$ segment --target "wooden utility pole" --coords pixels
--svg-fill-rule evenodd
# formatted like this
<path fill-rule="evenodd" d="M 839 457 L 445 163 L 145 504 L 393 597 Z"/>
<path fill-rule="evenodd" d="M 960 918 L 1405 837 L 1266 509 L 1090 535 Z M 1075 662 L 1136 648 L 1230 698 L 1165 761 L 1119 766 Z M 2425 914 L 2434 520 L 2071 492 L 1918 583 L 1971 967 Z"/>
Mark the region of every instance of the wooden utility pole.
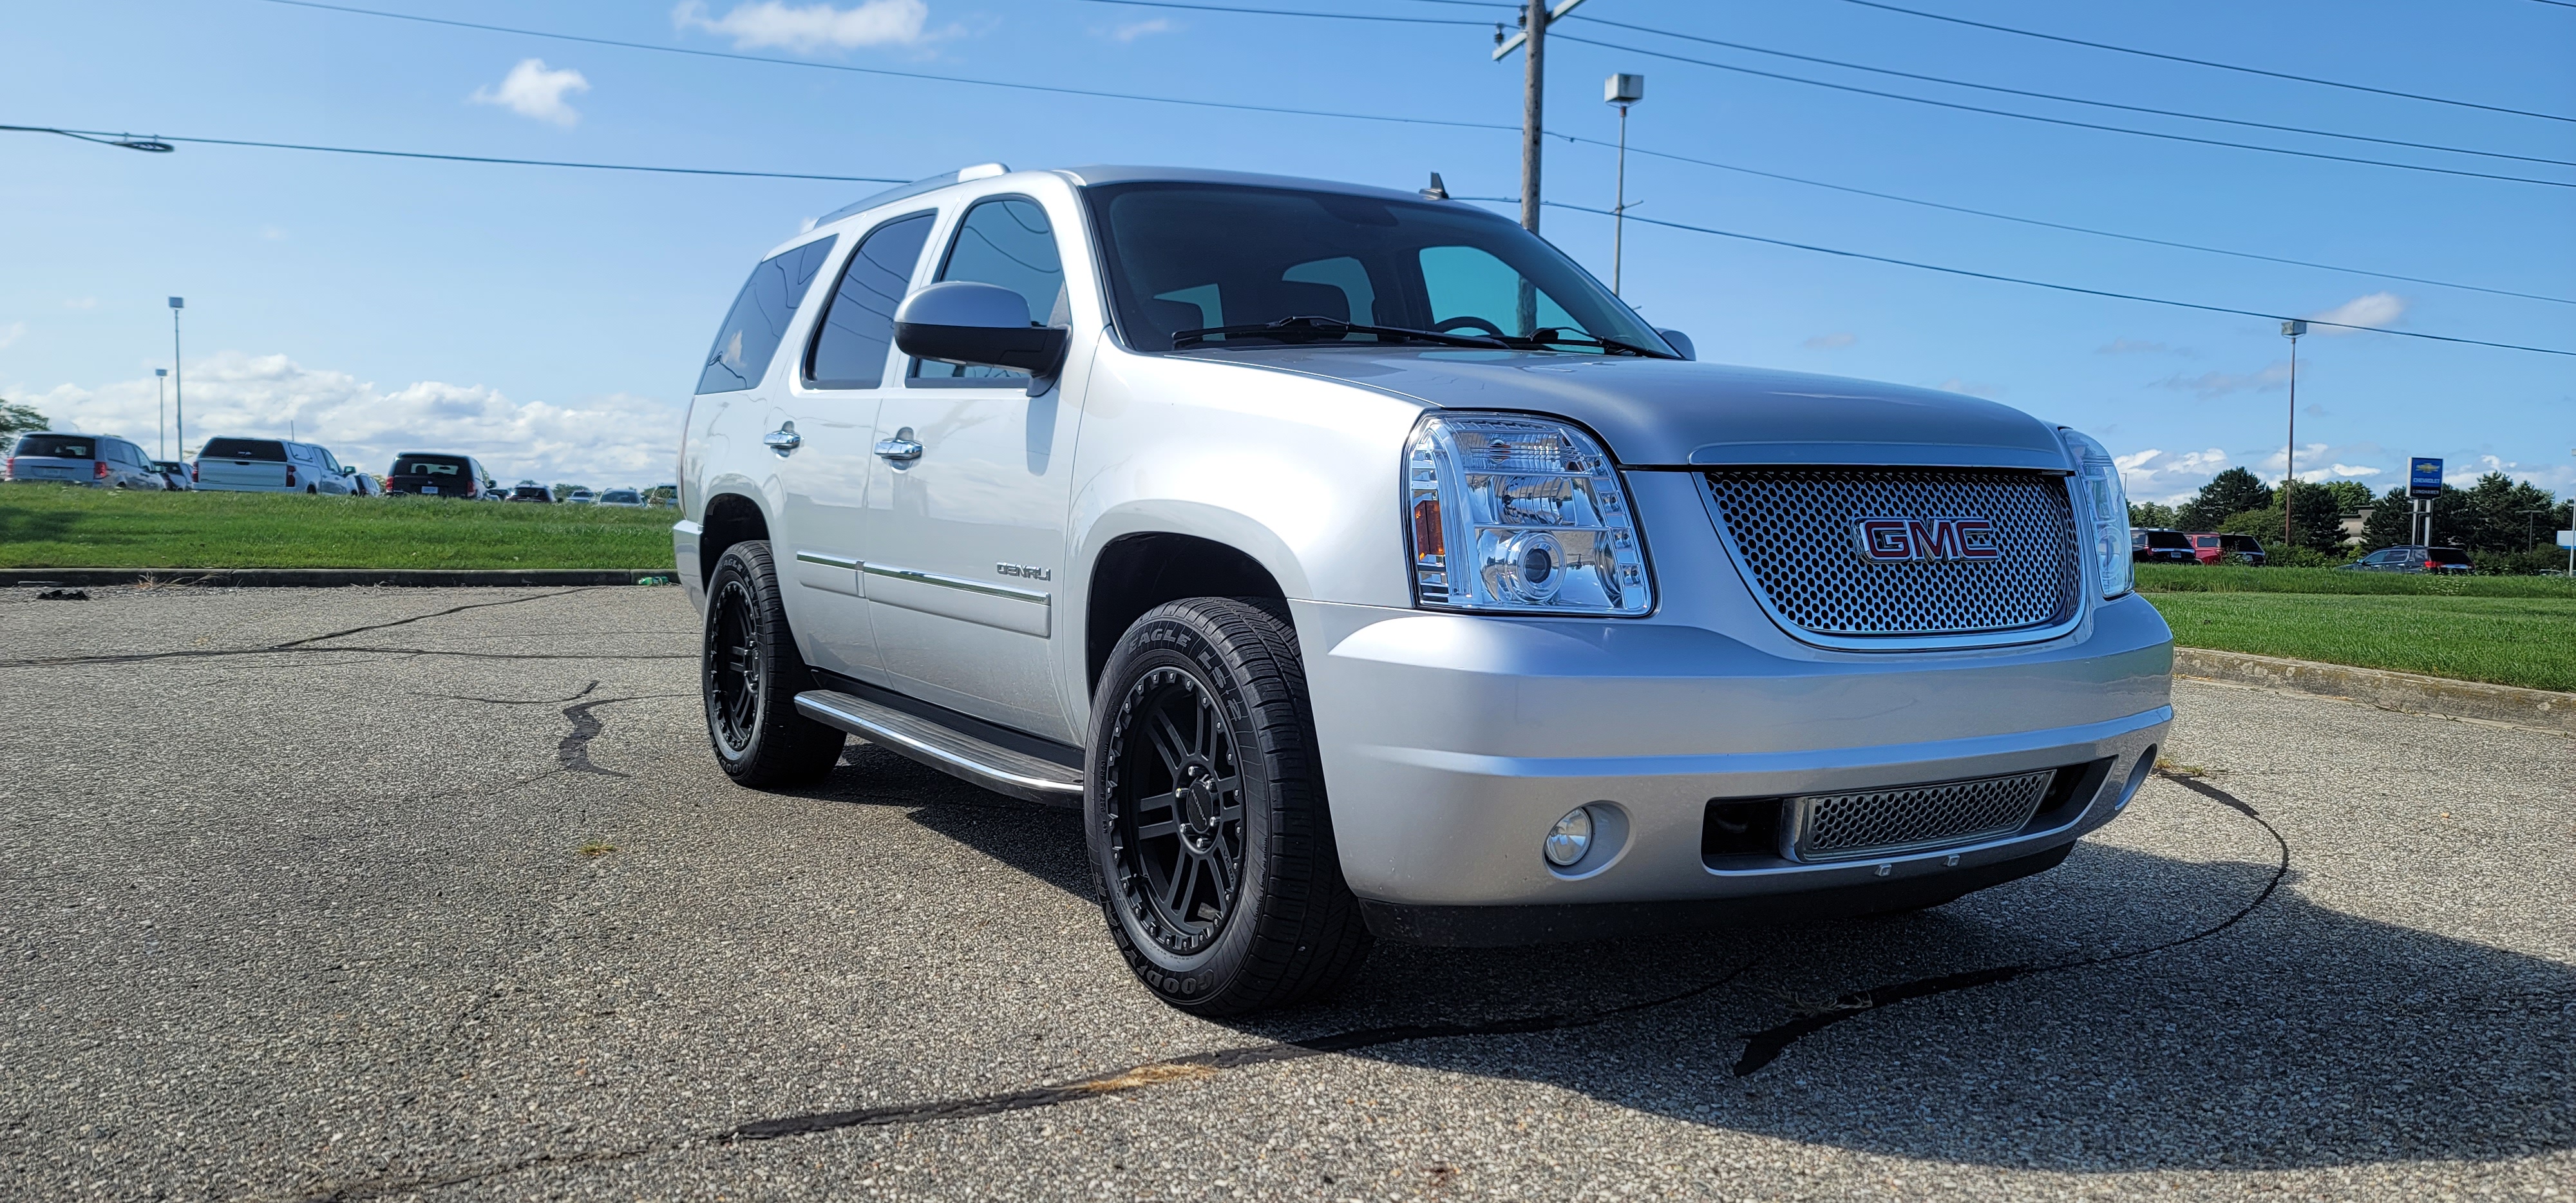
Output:
<path fill-rule="evenodd" d="M 1526 0 L 1526 40 L 1524 119 L 1521 166 L 1521 221 L 1526 230 L 1536 233 L 1540 228 L 1544 101 L 1544 61 L 1545 35 L 1551 16 L 1546 0 Z"/>

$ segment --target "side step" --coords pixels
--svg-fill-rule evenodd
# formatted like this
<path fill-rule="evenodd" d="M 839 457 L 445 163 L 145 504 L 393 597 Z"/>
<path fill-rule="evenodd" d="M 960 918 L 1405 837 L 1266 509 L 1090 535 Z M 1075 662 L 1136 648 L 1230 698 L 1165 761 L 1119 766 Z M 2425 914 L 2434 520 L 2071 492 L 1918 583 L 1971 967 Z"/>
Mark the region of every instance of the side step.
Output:
<path fill-rule="evenodd" d="M 795 699 L 797 710 L 808 718 L 862 737 L 889 750 L 995 792 L 1046 805 L 1081 806 L 1085 778 L 1081 771 L 963 734 L 933 722 L 844 692 L 816 690 L 799 693 Z"/>

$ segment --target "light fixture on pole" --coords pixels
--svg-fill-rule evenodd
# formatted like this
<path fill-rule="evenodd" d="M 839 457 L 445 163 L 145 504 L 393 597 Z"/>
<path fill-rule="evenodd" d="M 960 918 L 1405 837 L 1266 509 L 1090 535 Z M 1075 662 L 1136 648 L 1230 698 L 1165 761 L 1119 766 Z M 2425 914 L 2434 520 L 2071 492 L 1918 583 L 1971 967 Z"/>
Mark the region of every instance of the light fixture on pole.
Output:
<path fill-rule="evenodd" d="M 180 328 L 180 312 L 184 307 L 184 297 L 170 296 L 167 301 L 173 315 L 173 335 L 174 355 L 172 369 L 172 385 L 177 433 L 181 457 L 185 459 L 184 399 Z"/>
<path fill-rule="evenodd" d="M 1630 107 L 1644 97 L 1643 75 L 1614 73 L 1605 81 L 1605 102 L 1616 106 L 1619 112 L 1619 126 L 1614 215 L 1613 293 L 1619 296 L 1622 282 L 1624 211 L 1629 206 L 1624 197 L 1624 170 L 1627 121 Z"/>
<path fill-rule="evenodd" d="M 2294 319 L 2281 322 L 2281 333 L 2290 340 L 2289 405 L 2287 442 L 2285 446 L 2285 478 L 2282 490 L 2284 517 L 2283 546 L 2285 555 L 2294 545 L 2294 523 L 2292 507 L 2292 493 L 2295 482 L 2296 353 L 2296 340 L 2308 332 L 2309 322 Z"/>
<path fill-rule="evenodd" d="M 159 431 L 159 458 L 166 460 L 168 456 L 168 432 L 167 395 L 169 370 L 165 368 L 154 368 L 156 379 L 156 391 L 158 395 Z"/>

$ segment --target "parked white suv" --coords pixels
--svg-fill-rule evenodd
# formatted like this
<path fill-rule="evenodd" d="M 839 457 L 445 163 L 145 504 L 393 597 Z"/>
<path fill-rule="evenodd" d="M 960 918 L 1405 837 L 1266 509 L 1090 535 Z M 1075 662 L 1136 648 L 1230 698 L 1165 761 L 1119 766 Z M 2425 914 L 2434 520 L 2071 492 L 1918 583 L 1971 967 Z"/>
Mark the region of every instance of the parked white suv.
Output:
<path fill-rule="evenodd" d="M 745 785 L 805 783 L 832 770 L 847 732 L 1009 795 L 1080 808 L 1109 932 L 1141 980 L 1178 1007 L 1223 1014 L 1294 1002 L 1347 981 L 1374 936 L 1459 945 L 1531 942 L 1707 922 L 1919 908 L 2050 867 L 2134 795 L 2169 724 L 2170 632 L 2131 587 L 2124 492 L 2100 443 L 1994 403 L 1920 389 L 1691 362 L 1687 340 L 1652 329 L 1565 256 L 1504 218 L 1439 195 L 1194 170 L 1111 168 L 1010 173 L 994 165 L 887 192 L 832 215 L 762 260 L 724 321 L 685 423 L 677 574 L 704 615 L 703 694 L 716 758 Z"/>
<path fill-rule="evenodd" d="M 209 491 L 256 491 L 348 495 L 358 490 L 351 481 L 356 469 L 342 465 L 328 449 L 314 444 L 262 438 L 216 437 L 203 443 L 193 469 L 196 488 Z"/>

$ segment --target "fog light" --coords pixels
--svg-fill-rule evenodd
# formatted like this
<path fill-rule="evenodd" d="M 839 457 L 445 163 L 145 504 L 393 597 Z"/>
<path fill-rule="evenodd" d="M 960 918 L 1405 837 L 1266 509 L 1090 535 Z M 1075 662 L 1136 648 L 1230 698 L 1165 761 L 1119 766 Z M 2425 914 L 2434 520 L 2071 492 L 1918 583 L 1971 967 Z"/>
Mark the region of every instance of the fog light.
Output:
<path fill-rule="evenodd" d="M 1592 844 L 1595 823 L 1588 807 L 1578 807 L 1558 820 L 1544 841 L 1544 855 L 1550 863 L 1560 868 L 1569 867 L 1583 859 Z"/>

